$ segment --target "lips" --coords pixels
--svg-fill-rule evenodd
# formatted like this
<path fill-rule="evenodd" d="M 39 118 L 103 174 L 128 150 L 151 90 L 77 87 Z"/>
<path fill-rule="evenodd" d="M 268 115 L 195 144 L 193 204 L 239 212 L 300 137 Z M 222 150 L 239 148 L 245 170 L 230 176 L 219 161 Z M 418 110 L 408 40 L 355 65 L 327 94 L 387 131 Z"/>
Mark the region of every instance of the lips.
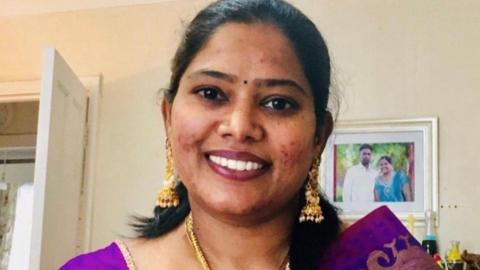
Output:
<path fill-rule="evenodd" d="M 216 173 L 227 179 L 244 181 L 253 179 L 265 173 L 271 165 L 268 162 L 257 156 L 248 152 L 226 151 L 218 150 L 206 153 L 207 162 L 210 167 Z"/>

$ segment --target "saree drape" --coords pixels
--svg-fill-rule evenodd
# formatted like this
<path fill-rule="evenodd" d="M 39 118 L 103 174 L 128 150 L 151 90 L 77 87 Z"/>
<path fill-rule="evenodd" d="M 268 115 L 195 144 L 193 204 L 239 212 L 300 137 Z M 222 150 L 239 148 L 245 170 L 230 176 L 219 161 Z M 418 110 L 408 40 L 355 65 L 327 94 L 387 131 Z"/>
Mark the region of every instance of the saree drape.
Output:
<path fill-rule="evenodd" d="M 337 241 L 332 245 L 322 257 L 318 265 L 317 269 L 328 270 L 435 270 L 439 269 L 432 258 L 426 253 L 420 244 L 409 232 L 405 227 L 385 205 L 373 211 L 361 219 L 344 231 Z"/>

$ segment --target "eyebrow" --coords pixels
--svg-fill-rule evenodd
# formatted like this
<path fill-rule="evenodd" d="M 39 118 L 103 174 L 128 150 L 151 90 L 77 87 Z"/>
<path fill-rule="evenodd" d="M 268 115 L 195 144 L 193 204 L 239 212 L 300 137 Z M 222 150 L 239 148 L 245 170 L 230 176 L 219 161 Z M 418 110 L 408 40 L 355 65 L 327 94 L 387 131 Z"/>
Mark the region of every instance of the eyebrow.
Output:
<path fill-rule="evenodd" d="M 270 78 L 268 79 L 254 79 L 253 82 L 257 85 L 263 87 L 269 87 L 286 86 L 291 87 L 297 90 L 306 95 L 308 92 L 295 81 L 290 79 L 276 79 Z M 205 76 L 226 81 L 232 83 L 238 80 L 238 77 L 234 75 L 222 72 L 215 70 L 205 69 L 201 69 L 194 72 L 187 77 L 194 78 L 200 76 Z"/>
<path fill-rule="evenodd" d="M 288 79 L 255 79 L 254 82 L 255 83 L 260 86 L 267 87 L 286 86 L 294 88 L 298 90 L 303 94 L 307 94 L 307 93 L 304 88 L 299 85 L 296 81 Z"/>
<path fill-rule="evenodd" d="M 212 78 L 224 80 L 232 83 L 236 81 L 237 79 L 238 78 L 234 75 L 229 74 L 214 70 L 205 69 L 201 69 L 199 70 L 194 72 L 187 77 L 192 78 L 194 78 L 199 76 L 203 76 L 212 77 Z"/>

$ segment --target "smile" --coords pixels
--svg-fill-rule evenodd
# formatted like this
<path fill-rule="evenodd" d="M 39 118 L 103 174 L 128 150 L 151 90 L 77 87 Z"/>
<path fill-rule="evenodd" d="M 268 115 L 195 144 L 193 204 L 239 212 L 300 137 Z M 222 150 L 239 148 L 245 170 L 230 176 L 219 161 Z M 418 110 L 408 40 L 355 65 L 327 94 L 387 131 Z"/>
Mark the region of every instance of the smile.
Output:
<path fill-rule="evenodd" d="M 249 171 L 261 169 L 263 168 L 263 164 L 252 161 L 236 160 L 223 157 L 219 156 L 209 155 L 209 160 L 210 160 L 216 164 L 229 169 L 237 171 Z"/>
<path fill-rule="evenodd" d="M 266 173 L 270 167 L 269 163 L 261 158 L 249 152 L 241 152 L 225 150 L 219 150 L 217 151 L 212 151 L 206 154 L 206 160 L 211 169 L 217 174 L 225 178 L 232 180 L 246 181 L 254 179 Z"/>

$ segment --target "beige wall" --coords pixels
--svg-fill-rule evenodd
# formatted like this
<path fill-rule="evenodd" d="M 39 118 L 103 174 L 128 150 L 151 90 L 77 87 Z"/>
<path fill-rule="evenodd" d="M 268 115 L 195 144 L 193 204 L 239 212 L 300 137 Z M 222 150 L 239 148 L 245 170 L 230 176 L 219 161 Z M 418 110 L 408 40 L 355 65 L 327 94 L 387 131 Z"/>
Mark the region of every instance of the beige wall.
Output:
<path fill-rule="evenodd" d="M 294 2 L 318 24 L 328 42 L 336 67 L 335 75 L 344 96 L 340 119 L 372 119 L 438 116 L 440 120 L 440 188 L 440 238 L 443 249 L 452 238 L 460 240 L 464 248 L 480 251 L 480 234 L 478 230 L 480 207 L 477 201 L 480 189 L 476 179 L 479 163 L 476 155 L 480 146 L 480 122 L 476 117 L 480 112 L 480 106 L 476 106 L 480 99 L 480 30 L 480 2 L 463 0 L 455 1 L 440 0 L 416 1 L 338 1 L 298 0 Z M 163 149 L 164 132 L 155 99 L 156 89 L 166 85 L 169 75 L 169 63 L 182 30 L 181 20 L 190 18 L 206 1 L 173 1 L 159 4 L 4 18 L 0 18 L 0 81 L 39 79 L 42 47 L 55 46 L 80 76 L 103 73 L 104 82 L 98 151 L 98 169 L 95 189 L 92 242 L 92 249 L 106 244 L 118 234 L 129 234 L 127 214 L 149 214 L 153 207 L 156 191 L 160 187 L 164 162 Z"/>

